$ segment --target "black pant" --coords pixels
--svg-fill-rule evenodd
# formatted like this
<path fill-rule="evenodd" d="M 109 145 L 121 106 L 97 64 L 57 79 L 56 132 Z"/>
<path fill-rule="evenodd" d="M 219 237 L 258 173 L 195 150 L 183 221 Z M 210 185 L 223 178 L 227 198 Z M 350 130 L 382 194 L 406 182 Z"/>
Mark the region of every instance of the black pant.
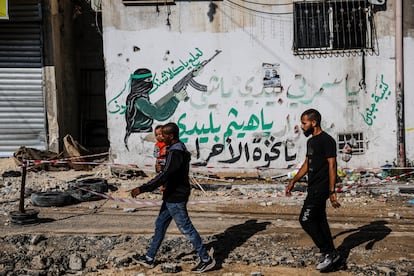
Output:
<path fill-rule="evenodd" d="M 326 208 L 326 197 L 315 197 L 308 192 L 308 195 L 303 205 L 299 219 L 300 223 L 302 227 L 305 231 L 312 239 L 315 244 L 320 250 L 321 253 L 326 254 L 332 253 L 335 249 L 331 233 L 327 219 Z"/>

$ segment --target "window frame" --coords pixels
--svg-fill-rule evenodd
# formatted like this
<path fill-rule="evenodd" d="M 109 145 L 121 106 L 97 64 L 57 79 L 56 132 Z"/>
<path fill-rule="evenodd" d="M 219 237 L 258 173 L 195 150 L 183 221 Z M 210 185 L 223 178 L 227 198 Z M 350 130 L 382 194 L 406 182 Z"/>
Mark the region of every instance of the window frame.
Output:
<path fill-rule="evenodd" d="M 355 53 L 359 53 L 363 51 L 370 53 L 375 52 L 375 44 L 376 38 L 372 7 L 366 0 L 329 0 L 327 1 L 306 1 L 294 2 L 293 13 L 294 32 L 293 43 L 293 50 L 295 55 L 318 54 Z M 339 15 L 342 14 L 342 19 Z"/>
<path fill-rule="evenodd" d="M 345 132 L 343 133 L 339 133 L 337 134 L 337 138 L 338 152 L 342 154 L 342 153 L 349 153 L 353 155 L 361 155 L 366 153 L 365 143 L 366 145 L 366 143 L 364 139 L 364 133 L 362 132 Z M 351 152 L 344 152 L 344 148 L 348 143 L 351 148 Z"/>

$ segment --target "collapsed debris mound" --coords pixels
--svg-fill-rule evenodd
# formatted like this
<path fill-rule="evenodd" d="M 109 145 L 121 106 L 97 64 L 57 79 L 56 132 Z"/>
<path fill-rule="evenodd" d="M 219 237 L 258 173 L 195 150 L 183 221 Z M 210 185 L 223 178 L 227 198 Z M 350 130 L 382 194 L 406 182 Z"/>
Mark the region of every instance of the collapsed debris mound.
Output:
<path fill-rule="evenodd" d="M 63 151 L 59 153 L 47 150 L 40 150 L 23 146 L 21 146 L 18 150 L 14 152 L 13 156 L 17 164 L 21 166 L 25 164 L 25 162 L 30 161 L 35 162 L 30 166 L 29 170 L 37 170 L 35 171 L 44 170 L 50 171 L 59 170 L 69 170 L 69 169 L 90 171 L 93 167 L 88 162 L 94 161 L 94 155 L 91 155 L 90 151 L 81 145 L 70 135 L 66 135 L 63 139 L 64 145 Z"/>

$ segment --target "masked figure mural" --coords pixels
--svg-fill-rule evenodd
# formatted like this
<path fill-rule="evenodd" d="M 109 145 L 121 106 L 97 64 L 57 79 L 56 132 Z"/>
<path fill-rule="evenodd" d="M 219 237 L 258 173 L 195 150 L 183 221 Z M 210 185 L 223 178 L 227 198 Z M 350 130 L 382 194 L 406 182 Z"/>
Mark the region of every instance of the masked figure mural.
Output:
<path fill-rule="evenodd" d="M 152 125 L 154 120 L 161 121 L 165 121 L 173 115 L 180 101 L 188 101 L 187 89 L 188 85 L 201 92 L 207 92 L 207 86 L 199 83 L 193 79 L 199 74 L 202 69 L 222 51 L 217 49 L 214 55 L 207 59 L 197 63 L 187 69 L 192 71 L 187 72 L 184 76 L 175 83 L 170 91 L 164 95 L 154 103 L 150 102 L 149 94 L 154 85 L 153 80 L 153 76 L 150 70 L 146 68 L 137 69 L 130 77 L 130 92 L 126 100 L 126 110 L 125 114 L 126 124 L 126 133 L 124 139 L 125 146 L 128 151 L 128 139 L 132 132 L 143 133 L 152 132 Z M 181 71 L 185 69 L 182 65 Z M 196 61 L 192 59 L 192 64 Z"/>
<path fill-rule="evenodd" d="M 139 68 L 131 76 L 130 80 L 131 84 L 130 87 L 130 92 L 127 97 L 126 102 L 127 109 L 125 113 L 126 127 L 126 133 L 124 139 L 125 146 L 129 151 L 128 144 L 128 140 L 131 133 L 147 133 L 152 132 L 153 120 L 161 121 L 165 121 L 173 115 L 180 101 L 184 99 L 187 96 L 185 90 L 180 94 L 178 93 L 159 103 L 151 103 L 150 100 L 149 93 L 153 87 L 152 74 L 150 70 L 145 68 Z"/>

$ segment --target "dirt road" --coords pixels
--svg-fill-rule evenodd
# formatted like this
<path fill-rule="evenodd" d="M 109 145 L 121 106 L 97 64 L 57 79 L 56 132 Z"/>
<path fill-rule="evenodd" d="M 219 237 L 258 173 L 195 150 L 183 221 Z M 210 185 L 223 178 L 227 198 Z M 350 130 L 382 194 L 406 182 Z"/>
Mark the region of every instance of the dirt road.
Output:
<path fill-rule="evenodd" d="M 141 267 L 134 260 L 134 255 L 144 253 L 153 232 L 153 225 L 159 206 L 146 207 L 112 200 L 93 201 L 62 207 L 33 207 L 26 198 L 26 207 L 39 210 L 39 223 L 23 226 L 9 223 L 8 211 L 16 209 L 18 205 L 15 195 L 4 200 L 1 205 L 4 214 L 0 219 L 1 234 L 0 275 L 20 275 L 23 271 L 28 275 L 64 275 L 68 274 L 89 275 L 159 275 L 165 271 L 165 263 L 178 265 L 181 271 L 175 275 L 190 275 L 188 271 L 194 266 L 197 260 L 189 244 L 172 224 L 158 256 L 157 266 L 150 270 Z M 199 190 L 193 190 L 191 200 L 199 203 L 189 205 L 190 216 L 209 248 L 213 248 L 218 268 L 205 275 L 320 275 L 315 269 L 318 254 L 310 239 L 301 228 L 297 220 L 305 192 L 296 191 L 291 199 L 282 195 L 283 183 L 274 183 L 270 190 L 241 191 L 237 189 L 228 189 L 203 192 Z M 372 188 L 338 194 L 342 207 L 338 209 L 328 208 L 328 215 L 336 246 L 340 248 L 346 264 L 331 275 L 414 275 L 414 221 L 413 204 L 408 202 L 413 196 L 387 192 L 386 187 L 384 192 L 374 192 Z M 36 189 L 35 182 L 44 183 L 47 179 L 62 186 L 62 179 L 70 180 L 73 176 L 73 172 L 48 173 L 28 175 L 28 189 Z M 128 198 L 128 189 L 147 179 L 123 181 L 116 191 L 107 193 L 117 198 Z M 155 202 L 161 198 L 158 194 L 141 194 L 138 200 Z M 80 266 L 76 266 L 76 256 L 80 259 Z M 208 199 L 210 203 L 201 202 Z"/>

